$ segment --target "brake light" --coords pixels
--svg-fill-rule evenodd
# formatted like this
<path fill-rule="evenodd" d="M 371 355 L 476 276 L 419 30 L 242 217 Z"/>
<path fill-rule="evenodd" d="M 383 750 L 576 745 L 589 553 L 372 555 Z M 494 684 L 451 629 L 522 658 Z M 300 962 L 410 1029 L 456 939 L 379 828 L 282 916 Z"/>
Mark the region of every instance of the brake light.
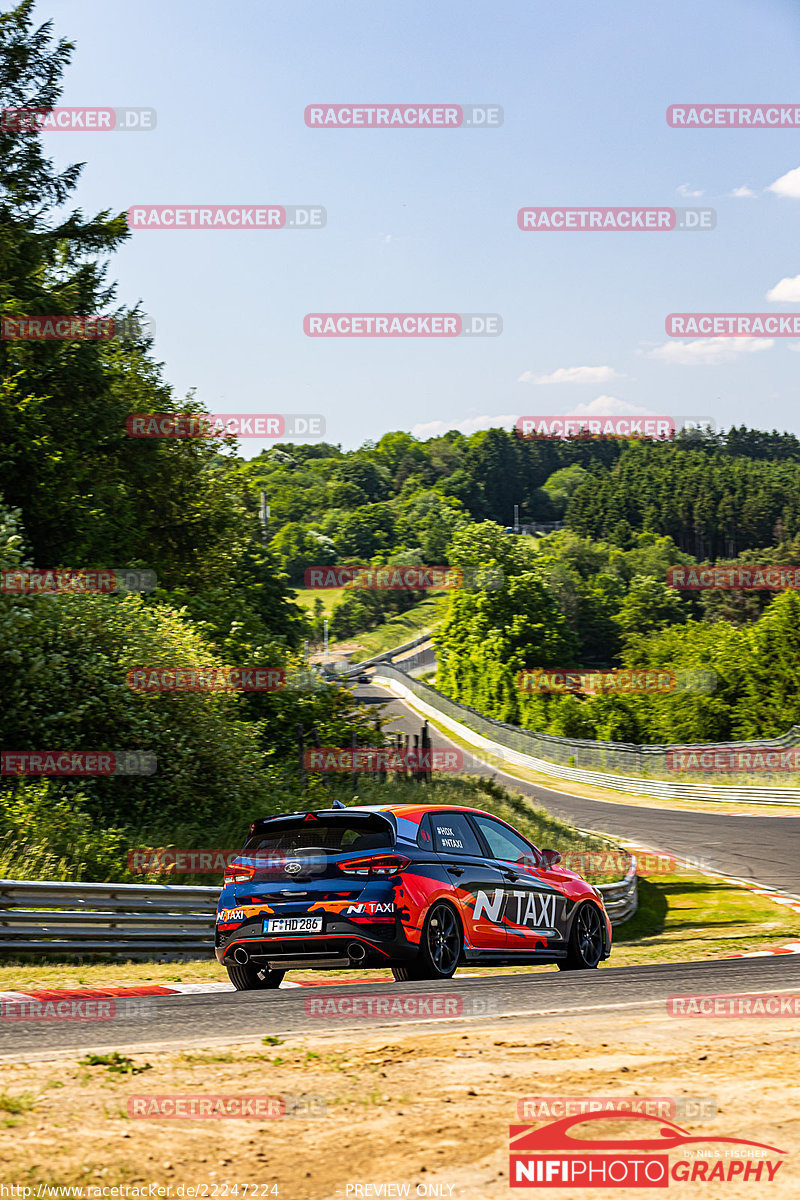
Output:
<path fill-rule="evenodd" d="M 257 869 L 253 865 L 238 863 L 234 862 L 227 867 L 224 874 L 224 885 L 235 883 L 250 882 L 253 878 Z"/>
<path fill-rule="evenodd" d="M 385 854 L 381 855 L 344 861 L 337 864 L 339 871 L 347 875 L 370 877 L 388 877 L 400 873 L 410 865 L 411 861 L 403 855 Z"/>
<path fill-rule="evenodd" d="M 394 915 L 371 915 L 348 915 L 347 920 L 353 923 L 359 923 L 371 925 L 378 924 L 395 924 L 395 919 Z"/>

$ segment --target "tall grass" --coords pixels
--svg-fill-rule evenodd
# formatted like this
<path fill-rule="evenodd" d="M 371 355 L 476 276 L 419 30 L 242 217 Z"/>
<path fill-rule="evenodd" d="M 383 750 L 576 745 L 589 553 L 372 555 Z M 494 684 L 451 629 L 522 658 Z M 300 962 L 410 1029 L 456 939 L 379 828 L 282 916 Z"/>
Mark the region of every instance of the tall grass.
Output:
<path fill-rule="evenodd" d="M 488 778 L 461 776 L 435 779 L 428 784 L 401 777 L 390 777 L 384 782 L 361 776 L 354 794 L 348 777 L 331 779 L 329 788 L 312 776 L 304 793 L 288 773 L 273 794 L 270 811 L 244 812 L 221 803 L 216 821 L 171 823 L 168 812 L 147 826 L 98 827 L 82 807 L 78 795 L 67 799 L 41 782 L 17 790 L 12 804 L 7 795 L 0 794 L 0 877 L 12 879 L 99 882 L 159 882 L 220 884 L 222 874 L 188 874 L 172 870 L 143 873 L 129 870 L 129 852 L 142 849 L 229 850 L 241 847 L 252 820 L 275 813 L 330 807 L 335 797 L 348 804 L 400 804 L 474 807 L 503 818 L 541 849 L 554 848 L 562 854 L 609 850 L 611 842 L 597 835 L 585 834 Z M 594 875 L 595 883 L 612 877 Z"/>

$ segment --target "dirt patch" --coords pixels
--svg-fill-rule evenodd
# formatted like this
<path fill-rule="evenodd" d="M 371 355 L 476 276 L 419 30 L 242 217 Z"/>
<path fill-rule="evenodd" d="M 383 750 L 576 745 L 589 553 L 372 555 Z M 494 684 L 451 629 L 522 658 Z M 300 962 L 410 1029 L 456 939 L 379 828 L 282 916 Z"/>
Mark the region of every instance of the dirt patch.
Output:
<path fill-rule="evenodd" d="M 184 1054 L 130 1052 L 130 1063 L 86 1065 L 75 1058 L 0 1067 L 0 1178 L 7 1184 L 62 1184 L 105 1185 L 170 1184 L 172 1196 L 189 1195 L 188 1185 L 209 1184 L 208 1195 L 276 1195 L 287 1200 L 333 1200 L 381 1195 L 442 1196 L 460 1200 L 492 1200 L 509 1195 L 508 1126 L 522 1121 L 517 1102 L 526 1095 L 713 1098 L 718 1114 L 711 1120 L 676 1119 L 695 1136 L 755 1139 L 788 1152 L 772 1184 L 738 1179 L 723 1186 L 670 1182 L 671 1196 L 796 1197 L 800 1167 L 800 1033 L 792 1020 L 677 1020 L 659 1016 L 595 1014 L 577 1021 L 511 1021 L 447 1032 L 430 1027 L 307 1036 L 269 1045 L 254 1043 L 231 1048 L 191 1047 Z M 296 1115 L 275 1119 L 202 1119 L 130 1118 L 127 1103 L 137 1096 L 287 1095 Z M 603 1189 L 541 1189 L 537 1192 L 561 1200 L 573 1195 L 600 1200 Z M 364 1190 L 384 1184 L 408 1186 L 409 1192 Z M 641 1189 L 614 1188 L 614 1197 L 641 1196 Z"/>

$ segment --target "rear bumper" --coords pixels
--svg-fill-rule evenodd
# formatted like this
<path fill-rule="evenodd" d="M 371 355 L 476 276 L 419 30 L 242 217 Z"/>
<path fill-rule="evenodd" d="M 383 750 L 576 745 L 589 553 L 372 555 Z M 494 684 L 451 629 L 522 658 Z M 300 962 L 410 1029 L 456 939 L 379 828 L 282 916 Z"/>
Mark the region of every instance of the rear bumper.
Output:
<path fill-rule="evenodd" d="M 237 950 L 261 965 L 268 963 L 276 968 L 303 967 L 314 969 L 340 969 L 349 967 L 374 968 L 412 960 L 418 954 L 418 947 L 402 939 L 371 936 L 362 931 L 352 932 L 323 933 L 298 937 L 251 936 L 234 934 L 224 944 L 215 946 L 216 959 L 223 965 L 233 961 Z"/>

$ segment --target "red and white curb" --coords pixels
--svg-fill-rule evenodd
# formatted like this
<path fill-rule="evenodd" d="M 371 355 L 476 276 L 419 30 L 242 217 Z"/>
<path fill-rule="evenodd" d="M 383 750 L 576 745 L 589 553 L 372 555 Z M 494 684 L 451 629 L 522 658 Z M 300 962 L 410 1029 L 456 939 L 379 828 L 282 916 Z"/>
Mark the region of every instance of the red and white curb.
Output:
<path fill-rule="evenodd" d="M 233 984 L 227 981 L 210 981 L 201 983 L 98 988 L 60 989 L 28 989 L 0 991 L 0 1006 L 5 1001 L 17 1003 L 27 1001 L 54 1002 L 65 1000 L 86 1001 L 141 998 L 146 997 L 150 998 L 183 994 L 209 994 L 235 992 Z M 387 980 L 376 980 L 369 977 L 358 977 L 353 979 L 342 979 L 294 982 L 285 980 L 279 985 L 281 989 L 312 988 L 323 986 L 348 986 L 352 984 L 387 983 L 392 982 Z"/>
<path fill-rule="evenodd" d="M 0 991 L 0 1017 L 3 1003 L 77 1001 L 91 1001 L 158 997 L 182 994 L 210 994 L 234 992 L 233 984 L 226 981 L 209 981 L 202 983 L 187 984 L 149 985 L 122 987 L 65 989 L 29 989 Z M 384 979 L 378 980 L 367 975 L 353 978 L 295 982 L 284 981 L 279 985 L 281 989 L 304 988 L 315 988 L 327 986 L 376 985 L 389 985 L 394 981 Z M 459 978 L 479 977 L 472 973 L 462 973 Z"/>

